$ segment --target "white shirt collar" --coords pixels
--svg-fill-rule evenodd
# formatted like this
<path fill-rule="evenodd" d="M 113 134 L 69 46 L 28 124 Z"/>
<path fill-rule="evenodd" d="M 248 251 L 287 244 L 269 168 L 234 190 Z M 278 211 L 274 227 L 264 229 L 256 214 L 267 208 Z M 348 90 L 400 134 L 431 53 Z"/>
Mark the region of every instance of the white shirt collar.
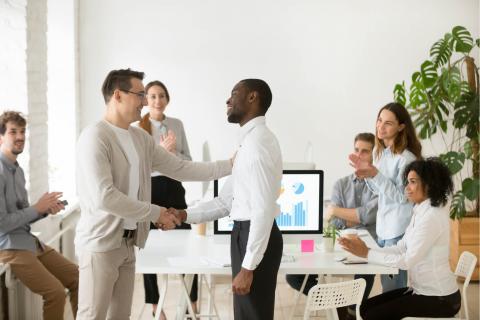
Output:
<path fill-rule="evenodd" d="M 164 115 L 164 116 L 163 120 L 159 121 L 154 119 L 150 117 L 149 119 L 152 124 L 153 125 L 158 128 L 162 126 L 164 121 L 168 118 Z"/>
<path fill-rule="evenodd" d="M 426 199 L 420 203 L 419 204 L 415 204 L 414 209 L 413 207 L 414 213 L 415 213 L 424 211 L 430 207 L 431 207 L 431 205 L 430 198 L 428 198 Z"/>
<path fill-rule="evenodd" d="M 264 125 L 266 123 L 266 119 L 265 116 L 259 116 L 250 120 L 240 128 L 239 137 L 239 144 L 243 141 L 245 137 L 251 130 L 260 125 Z"/>

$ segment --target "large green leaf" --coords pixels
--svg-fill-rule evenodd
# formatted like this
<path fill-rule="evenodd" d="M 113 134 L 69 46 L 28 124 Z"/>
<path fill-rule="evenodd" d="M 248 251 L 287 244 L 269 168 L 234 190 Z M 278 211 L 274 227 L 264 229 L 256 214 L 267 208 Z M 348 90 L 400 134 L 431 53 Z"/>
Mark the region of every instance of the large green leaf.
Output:
<path fill-rule="evenodd" d="M 477 38 L 475 42 L 478 48 L 479 46 L 480 48 L 480 38 Z"/>
<path fill-rule="evenodd" d="M 446 33 L 444 37 L 436 42 L 432 47 L 430 51 L 430 55 L 434 64 L 435 67 L 439 67 L 442 66 L 448 62 L 452 54 L 451 44 L 452 36 L 450 33 Z"/>
<path fill-rule="evenodd" d="M 439 105 L 439 107 L 446 116 L 448 116 L 450 112 L 447 106 L 444 106 L 446 105 L 442 102 L 440 102 Z"/>
<path fill-rule="evenodd" d="M 415 108 L 426 103 L 427 100 L 425 86 L 424 86 L 420 72 L 415 72 L 412 76 L 412 83 L 410 87 L 410 93 L 409 98 L 411 106 Z"/>
<path fill-rule="evenodd" d="M 469 140 L 465 142 L 463 149 L 467 159 L 470 159 L 472 157 L 473 153 L 472 145 L 471 140 Z"/>
<path fill-rule="evenodd" d="M 435 66 L 431 61 L 427 60 L 422 63 L 421 67 L 421 71 L 422 81 L 426 89 L 427 88 L 431 88 L 435 83 L 438 77 L 437 72 Z"/>
<path fill-rule="evenodd" d="M 459 191 L 454 194 L 451 204 L 450 209 L 450 217 L 453 219 L 460 219 L 465 216 L 466 212 L 465 203 L 465 195 L 461 192 L 463 191 Z"/>
<path fill-rule="evenodd" d="M 468 92 L 462 95 L 459 100 L 454 106 L 455 110 L 454 115 L 453 124 L 455 128 L 466 128 L 466 136 L 471 139 L 475 139 L 477 137 L 479 129 L 480 114 L 479 113 L 479 97 L 476 93 L 472 92 Z"/>
<path fill-rule="evenodd" d="M 460 171 L 463 167 L 465 160 L 465 153 L 461 152 L 450 151 L 445 154 L 441 154 L 440 157 L 441 161 L 448 167 L 452 175 L 453 175 Z"/>
<path fill-rule="evenodd" d="M 406 90 L 404 81 L 400 84 L 396 84 L 394 88 L 394 101 L 403 105 L 404 106 L 406 106 Z"/>
<path fill-rule="evenodd" d="M 462 183 L 462 191 L 467 199 L 471 200 L 472 201 L 476 200 L 479 196 L 480 181 L 478 179 L 466 178 Z"/>
<path fill-rule="evenodd" d="M 455 51 L 468 54 L 472 48 L 473 46 L 473 40 L 469 31 L 464 27 L 460 26 L 457 26 L 453 28 L 452 33 L 453 46 Z"/>
<path fill-rule="evenodd" d="M 442 88 L 446 94 L 447 101 L 454 103 L 458 100 L 462 93 L 462 82 L 461 73 L 460 69 L 456 67 L 451 67 L 453 68 L 443 70 L 441 76 L 441 82 Z"/>

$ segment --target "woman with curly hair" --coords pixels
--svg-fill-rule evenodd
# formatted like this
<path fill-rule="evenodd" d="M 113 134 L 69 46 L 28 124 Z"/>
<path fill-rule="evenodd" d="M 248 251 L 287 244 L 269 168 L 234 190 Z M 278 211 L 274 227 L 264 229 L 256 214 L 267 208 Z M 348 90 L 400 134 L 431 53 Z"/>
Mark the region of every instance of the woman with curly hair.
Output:
<path fill-rule="evenodd" d="M 453 184 L 449 170 L 438 158 L 431 158 L 424 160 L 418 160 L 411 163 L 407 166 L 403 175 L 403 179 L 406 186 L 406 196 L 414 205 L 412 218 L 403 238 L 394 246 L 381 248 L 368 248 L 359 237 L 340 238 L 339 242 L 344 249 L 357 256 L 367 258 L 369 262 L 390 266 L 408 271 L 411 286 L 398 289 L 376 296 L 366 301 L 361 307 L 362 318 L 367 320 L 384 319 L 401 319 L 405 317 L 452 317 L 460 310 L 461 299 L 455 277 L 449 267 L 449 212 L 447 203 L 453 190 Z"/>

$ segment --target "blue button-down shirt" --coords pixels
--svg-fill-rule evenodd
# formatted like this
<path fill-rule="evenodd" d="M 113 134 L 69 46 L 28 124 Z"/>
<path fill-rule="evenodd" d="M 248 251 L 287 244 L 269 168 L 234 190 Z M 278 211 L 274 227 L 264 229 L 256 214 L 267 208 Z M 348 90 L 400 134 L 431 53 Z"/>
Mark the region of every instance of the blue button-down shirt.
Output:
<path fill-rule="evenodd" d="M 368 230 L 372 237 L 376 238 L 376 221 L 378 197 L 367 187 L 364 179 L 359 179 L 354 174 L 338 179 L 334 186 L 331 197 L 331 202 L 336 206 L 342 208 L 354 208 L 360 223 L 352 228 L 360 229 L 364 229 Z M 346 220 L 337 217 L 334 217 L 331 221 L 336 227 L 341 229 L 346 228 Z"/>
<path fill-rule="evenodd" d="M 407 165 L 416 159 L 415 155 L 406 149 L 400 154 L 394 154 L 389 148 L 385 148 L 378 160 L 374 164 L 378 170 L 378 174 L 375 177 L 366 179 L 367 185 L 374 193 L 378 195 L 378 206 L 376 226 L 377 237 L 384 240 L 391 239 L 403 235 L 411 219 L 413 205 L 408 202 L 404 191 L 405 187 L 403 181 L 403 173 Z"/>
<path fill-rule="evenodd" d="M 30 223 L 42 218 L 33 207 L 29 205 L 27 192 L 25 188 L 25 179 L 23 171 L 16 161 L 15 164 L 0 151 L 0 250 L 12 249 L 36 251 L 36 241 L 34 237 L 30 232 Z"/>

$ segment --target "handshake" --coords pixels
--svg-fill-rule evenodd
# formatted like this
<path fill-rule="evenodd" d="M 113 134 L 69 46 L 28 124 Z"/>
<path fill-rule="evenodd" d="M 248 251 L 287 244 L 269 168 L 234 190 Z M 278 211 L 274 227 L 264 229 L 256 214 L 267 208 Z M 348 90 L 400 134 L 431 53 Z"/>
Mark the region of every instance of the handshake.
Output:
<path fill-rule="evenodd" d="M 185 220 L 186 222 L 187 214 L 185 210 L 178 210 L 174 208 L 168 208 L 167 210 L 163 211 L 161 211 L 160 215 L 157 221 L 154 223 L 156 227 L 164 231 L 173 229 L 177 226 L 180 226 Z"/>

